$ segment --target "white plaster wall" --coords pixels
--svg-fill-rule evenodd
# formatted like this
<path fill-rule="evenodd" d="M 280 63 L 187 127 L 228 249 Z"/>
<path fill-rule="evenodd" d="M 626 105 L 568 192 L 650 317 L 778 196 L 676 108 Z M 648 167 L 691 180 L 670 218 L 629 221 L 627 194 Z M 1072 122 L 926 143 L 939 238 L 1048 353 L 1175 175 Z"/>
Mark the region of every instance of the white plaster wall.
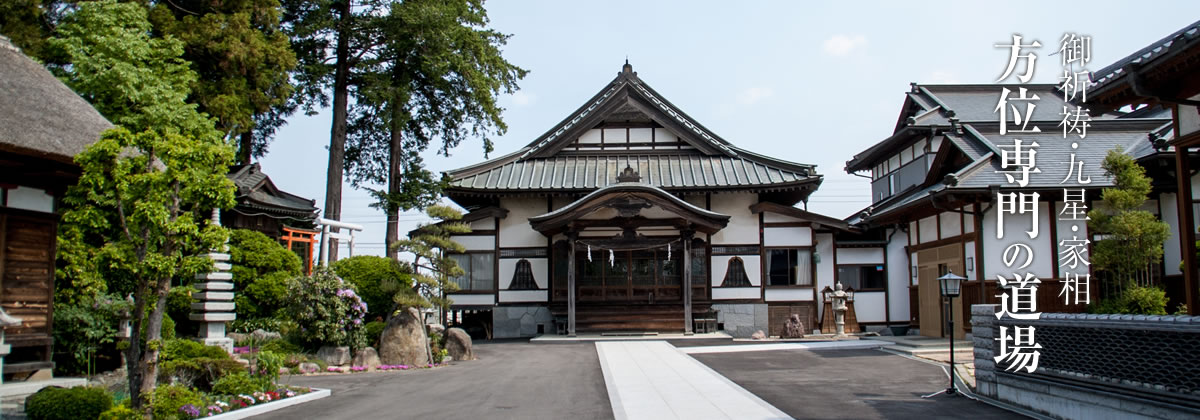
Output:
<path fill-rule="evenodd" d="M 581 135 L 579 139 L 579 143 L 601 143 L 601 129 L 590 129 Z"/>
<path fill-rule="evenodd" d="M 499 293 L 499 302 L 546 302 L 548 299 L 548 290 L 527 290 L 515 291 L 501 290 Z"/>
<path fill-rule="evenodd" d="M 712 278 L 711 283 L 714 288 L 719 287 L 725 276 L 729 262 L 734 256 L 719 255 L 710 257 L 712 266 L 711 273 Z M 737 256 L 742 259 L 746 270 L 747 277 L 751 284 L 755 286 L 761 286 L 761 277 L 760 256 L 755 255 Z"/>
<path fill-rule="evenodd" d="M 743 287 L 739 288 L 716 288 L 712 289 L 712 295 L 714 300 L 750 299 L 759 299 L 761 296 L 761 289 L 757 287 Z"/>
<path fill-rule="evenodd" d="M 803 222 L 803 220 L 796 218 L 775 213 L 771 212 L 763 212 L 764 218 L 764 223 L 788 223 Z"/>
<path fill-rule="evenodd" d="M 1065 240 L 1078 239 L 1089 239 L 1088 231 L 1086 221 L 1068 221 L 1058 220 L 1058 215 L 1066 205 L 1058 201 L 1055 205 L 1055 212 L 1053 217 L 1056 222 L 1056 233 L 1059 244 Z M 1089 267 L 1081 263 L 1073 270 L 1068 266 L 1059 266 L 1061 255 L 1058 253 L 1067 249 L 1054 243 L 1054 259 L 1053 264 L 1059 267 L 1060 274 L 1070 273 L 1083 274 L 1089 273 Z M 1090 252 L 1083 254 L 1089 262 L 1091 258 Z M 1078 231 L 1072 231 L 1072 226 L 1078 226 Z"/>
<path fill-rule="evenodd" d="M 965 233 L 970 233 L 975 231 L 974 209 L 974 205 L 969 205 L 962 208 L 962 210 L 969 213 L 963 215 L 963 229 Z"/>
<path fill-rule="evenodd" d="M 472 236 L 452 236 L 451 239 L 463 245 L 468 251 L 485 250 L 495 250 L 495 237 L 491 235 L 482 236 L 478 235 L 474 235 Z"/>
<path fill-rule="evenodd" d="M 494 218 L 489 217 L 479 220 L 473 222 L 469 225 L 472 230 L 491 230 L 495 229 L 496 225 Z"/>
<path fill-rule="evenodd" d="M 769 288 L 765 290 L 765 300 L 769 302 L 790 301 L 813 301 L 813 291 L 809 288 Z"/>
<path fill-rule="evenodd" d="M 1038 216 L 1039 230 L 1037 237 L 1032 239 L 1025 233 L 1032 228 L 1031 215 L 1006 215 L 1004 238 L 1000 239 L 996 238 L 997 222 L 997 207 L 991 208 L 985 215 L 982 234 L 985 268 L 984 278 L 991 280 L 1002 274 L 1011 278 L 1017 267 L 1024 263 L 1026 256 L 1023 252 L 1011 269 L 1003 264 L 1003 253 L 1011 244 L 1024 243 L 1033 250 L 1033 262 L 1019 273 L 1029 272 L 1041 278 L 1051 278 L 1056 260 L 1055 247 L 1052 247 L 1050 237 L 1050 221 L 1056 215 L 1050 212 L 1048 202 L 1038 202 L 1039 212 Z"/>
<path fill-rule="evenodd" d="M 604 140 L 606 143 L 625 142 L 626 140 L 626 133 L 624 128 L 611 128 L 607 129 L 604 129 Z"/>
<path fill-rule="evenodd" d="M 751 213 L 749 207 L 757 202 L 757 193 L 723 193 L 712 195 L 712 211 L 730 216 L 730 220 L 726 227 L 712 236 L 714 245 L 727 244 L 759 244 L 758 227 L 758 215 Z"/>
<path fill-rule="evenodd" d="M 452 302 L 451 306 L 458 305 L 495 305 L 495 296 L 490 294 L 449 294 L 448 297 Z"/>
<path fill-rule="evenodd" d="M 652 128 L 630 128 L 629 131 L 629 138 L 630 142 L 652 142 Z"/>
<path fill-rule="evenodd" d="M 885 312 L 887 308 L 885 304 L 885 292 L 867 292 L 857 293 L 857 291 L 854 295 L 855 314 L 859 322 L 882 322 L 886 321 Z"/>
<path fill-rule="evenodd" d="M 962 218 L 960 213 L 950 212 L 944 212 L 939 215 L 939 221 L 941 228 L 941 235 L 944 239 L 962 234 Z"/>
<path fill-rule="evenodd" d="M 907 239 L 903 231 L 895 232 L 889 230 L 890 239 L 888 243 L 887 262 L 888 291 L 890 303 L 891 322 L 907 322 L 909 318 L 909 304 L 908 287 L 911 282 L 911 278 L 907 255 L 905 251 L 907 244 Z"/>
<path fill-rule="evenodd" d="M 521 258 L 501 258 L 499 261 L 499 288 L 503 290 L 507 289 L 511 284 L 516 267 Z M 546 289 L 549 283 L 546 277 L 548 272 L 548 258 L 524 258 L 529 261 L 533 273 L 534 279 L 539 288 Z"/>
<path fill-rule="evenodd" d="M 926 243 L 938 240 L 937 223 L 937 216 L 931 216 L 919 220 L 919 237 L 920 243 Z"/>
<path fill-rule="evenodd" d="M 823 233 L 816 235 L 817 244 L 814 249 L 820 256 L 821 260 L 816 266 L 816 276 L 814 283 L 817 290 L 822 290 L 827 286 L 833 287 L 836 272 L 833 259 L 834 255 L 833 238 L 832 234 Z"/>
<path fill-rule="evenodd" d="M 664 128 L 655 128 L 654 137 L 655 135 L 655 142 L 675 142 L 679 139 L 673 133 L 668 130 Z"/>
<path fill-rule="evenodd" d="M 841 265 L 846 264 L 877 264 L 881 265 L 885 264 L 884 259 L 884 252 L 882 248 L 845 248 L 837 250 L 837 264 Z"/>
<path fill-rule="evenodd" d="M 771 228 L 764 228 L 763 241 L 765 246 L 810 246 L 812 243 L 812 229 L 808 227 L 775 227 Z"/>
<path fill-rule="evenodd" d="M 7 207 L 41 212 L 54 213 L 54 197 L 45 191 L 40 189 L 22 186 L 7 190 Z"/>
<path fill-rule="evenodd" d="M 1173 193 L 1169 193 L 1160 195 L 1161 210 L 1162 220 L 1168 224 L 1170 234 L 1164 243 L 1164 262 L 1166 275 L 1178 275 L 1182 273 L 1179 267 L 1179 263 L 1182 259 L 1181 243 L 1179 237 L 1181 233 L 1178 216 L 1178 208 L 1177 195 Z"/>
<path fill-rule="evenodd" d="M 501 247 L 518 247 L 541 246 L 547 245 L 547 238 L 533 229 L 529 223 L 528 218 L 546 213 L 546 203 L 544 198 L 506 198 L 501 200 L 501 206 L 509 211 L 507 217 L 500 220 L 499 234 Z"/>
<path fill-rule="evenodd" d="M 1200 131 L 1200 113 L 1197 112 L 1197 107 L 1189 105 L 1178 105 L 1178 110 L 1180 133 L 1174 137 L 1178 138 L 1199 131 Z M 1194 101 L 1200 95 L 1192 98 Z"/>

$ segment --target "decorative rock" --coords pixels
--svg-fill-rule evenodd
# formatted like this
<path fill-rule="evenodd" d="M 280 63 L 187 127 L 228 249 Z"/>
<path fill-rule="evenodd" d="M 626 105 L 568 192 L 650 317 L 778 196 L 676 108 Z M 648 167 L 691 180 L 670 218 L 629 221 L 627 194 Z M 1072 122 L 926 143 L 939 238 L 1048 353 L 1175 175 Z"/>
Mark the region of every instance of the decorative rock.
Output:
<path fill-rule="evenodd" d="M 370 369 L 374 369 L 381 365 L 381 362 L 376 350 L 371 347 L 367 347 L 359 350 L 352 361 L 352 366 L 361 366 Z"/>
<path fill-rule="evenodd" d="M 347 364 L 351 361 L 350 349 L 346 346 L 335 347 L 331 346 L 322 346 L 317 353 L 317 357 L 326 362 L 327 365 L 332 366 L 339 366 Z"/>
<path fill-rule="evenodd" d="M 306 362 L 307 363 L 300 363 L 298 368 L 301 373 L 317 373 L 320 369 L 319 365 L 314 363 L 310 363 Z"/>
<path fill-rule="evenodd" d="M 247 340 L 251 337 L 250 334 L 240 333 L 227 333 L 227 337 L 237 342 L 243 342 Z"/>
<path fill-rule="evenodd" d="M 380 338 L 379 355 L 382 363 L 392 365 L 416 365 L 421 366 L 431 363 L 428 339 L 420 312 L 415 308 L 410 308 L 399 312 L 389 320 Z"/>
<path fill-rule="evenodd" d="M 781 333 L 781 338 L 804 338 L 804 326 L 800 319 L 798 314 L 791 314 Z"/>
<path fill-rule="evenodd" d="M 434 332 L 439 334 L 443 334 L 446 329 L 443 325 L 435 323 L 436 324 L 429 324 L 427 327 L 430 332 Z"/>
<path fill-rule="evenodd" d="M 445 349 L 448 351 L 449 356 L 454 360 L 475 360 L 472 348 L 472 341 L 469 335 L 461 328 L 451 328 L 446 331 Z"/>
<path fill-rule="evenodd" d="M 269 332 L 262 329 L 257 329 L 251 333 L 251 337 L 257 340 L 262 341 L 274 339 L 281 339 L 282 337 L 280 333 L 276 332 Z"/>
<path fill-rule="evenodd" d="M 750 337 L 754 340 L 763 340 L 767 338 L 765 334 L 762 330 L 758 330 Z"/>

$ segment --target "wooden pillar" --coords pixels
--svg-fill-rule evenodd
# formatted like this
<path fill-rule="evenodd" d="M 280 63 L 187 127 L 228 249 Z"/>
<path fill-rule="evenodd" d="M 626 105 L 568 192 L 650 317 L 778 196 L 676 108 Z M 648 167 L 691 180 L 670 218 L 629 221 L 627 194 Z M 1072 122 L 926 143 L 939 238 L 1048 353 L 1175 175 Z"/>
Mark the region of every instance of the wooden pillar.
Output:
<path fill-rule="evenodd" d="M 566 234 L 568 245 L 568 337 L 576 337 L 576 262 L 575 253 L 577 233 L 569 230 Z"/>
<path fill-rule="evenodd" d="M 1183 276 L 1185 291 L 1185 301 L 1190 314 L 1194 316 L 1200 314 L 1200 308 L 1197 303 L 1196 228 L 1193 217 L 1193 197 L 1191 187 L 1191 173 L 1187 147 L 1182 145 L 1176 145 L 1176 175 L 1178 188 L 1177 199 L 1180 237 L 1183 263 Z"/>
<path fill-rule="evenodd" d="M 693 335 L 692 298 L 692 281 L 691 258 L 692 240 L 694 232 L 690 230 L 684 230 L 681 235 L 681 239 L 683 243 L 683 256 L 682 260 L 683 264 L 682 268 L 683 272 L 682 278 L 683 283 L 682 288 L 684 307 L 684 329 L 685 335 Z"/>

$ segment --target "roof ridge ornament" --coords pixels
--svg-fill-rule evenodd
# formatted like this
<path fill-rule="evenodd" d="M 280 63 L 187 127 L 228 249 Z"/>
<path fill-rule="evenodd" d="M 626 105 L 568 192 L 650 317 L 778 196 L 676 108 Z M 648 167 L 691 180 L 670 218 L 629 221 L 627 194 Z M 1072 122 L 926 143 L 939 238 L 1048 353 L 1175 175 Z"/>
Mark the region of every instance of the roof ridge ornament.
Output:
<path fill-rule="evenodd" d="M 620 183 L 630 182 L 635 183 L 641 183 L 641 177 L 638 171 L 634 170 L 632 167 L 627 164 L 627 165 L 617 177 L 616 180 Z"/>
<path fill-rule="evenodd" d="M 633 68 L 631 64 L 629 63 L 628 58 L 629 57 L 626 57 L 624 65 L 622 66 L 622 70 L 621 74 L 628 74 L 636 76 L 636 72 L 633 72 Z"/>

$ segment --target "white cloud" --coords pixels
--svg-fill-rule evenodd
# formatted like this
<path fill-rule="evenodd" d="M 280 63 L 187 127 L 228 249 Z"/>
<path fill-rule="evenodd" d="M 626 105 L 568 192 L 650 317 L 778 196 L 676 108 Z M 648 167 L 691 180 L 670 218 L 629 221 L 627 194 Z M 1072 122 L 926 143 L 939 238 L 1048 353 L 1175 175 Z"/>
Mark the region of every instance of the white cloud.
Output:
<path fill-rule="evenodd" d="M 512 100 L 515 105 L 519 106 L 523 106 L 530 105 L 536 102 L 537 98 L 536 95 L 530 94 L 523 91 L 518 91 L 512 94 Z"/>
<path fill-rule="evenodd" d="M 835 56 L 844 56 L 849 54 L 855 50 L 866 45 L 867 41 L 866 37 L 862 35 L 856 35 L 852 36 L 838 34 L 824 41 L 823 48 L 826 53 Z"/>
<path fill-rule="evenodd" d="M 736 100 L 740 105 L 751 105 L 756 103 L 763 99 L 767 98 L 773 95 L 773 90 L 761 87 L 750 87 L 738 93 Z"/>

